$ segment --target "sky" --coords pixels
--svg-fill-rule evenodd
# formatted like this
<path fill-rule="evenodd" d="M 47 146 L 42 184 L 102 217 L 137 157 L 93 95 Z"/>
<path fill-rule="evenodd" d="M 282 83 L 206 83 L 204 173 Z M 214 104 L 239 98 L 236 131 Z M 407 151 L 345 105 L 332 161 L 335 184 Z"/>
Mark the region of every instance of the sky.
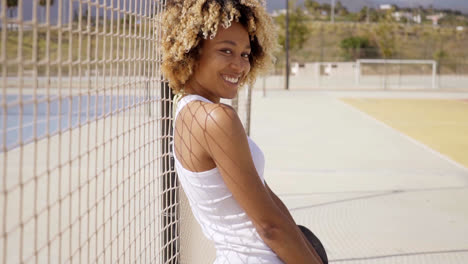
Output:
<path fill-rule="evenodd" d="M 368 3 L 368 5 L 375 6 L 382 4 L 396 4 L 403 7 L 412 7 L 412 6 L 416 7 L 420 5 L 424 6 L 428 6 L 432 4 L 435 8 L 444 8 L 458 10 L 468 14 L 468 0 L 341 0 L 342 4 L 348 7 L 349 10 L 354 11 L 360 10 L 364 6 Z M 285 0 L 267 0 L 267 7 L 269 11 L 277 9 L 281 9 L 285 7 Z M 318 0 L 318 2 L 324 3 L 326 2 L 331 3 L 331 0 Z M 298 3 L 303 3 L 305 0 L 298 0 Z"/>
<path fill-rule="evenodd" d="M 145 12 L 147 11 L 140 11 L 140 5 L 146 1 L 144 0 L 135 1 L 123 0 L 114 0 L 114 7 L 117 7 L 117 2 L 120 1 L 120 5 L 121 9 L 125 9 L 125 6 L 128 10 L 132 9 L 135 10 L 139 10 L 139 13 Z M 67 10 L 69 11 L 70 3 L 73 3 L 73 9 L 76 13 L 80 4 L 76 1 L 66 0 L 62 0 L 62 9 L 63 11 L 62 20 L 65 24 L 68 20 L 69 16 L 74 13 L 69 14 Z M 24 20 L 31 20 L 33 16 L 33 4 L 32 2 L 37 0 L 23 0 L 23 7 L 22 11 Z M 54 2 L 51 6 L 51 13 L 50 20 L 53 25 L 57 23 L 59 0 L 54 0 Z M 37 6 L 38 19 L 43 22 L 45 18 L 45 7 Z M 111 1 L 107 0 L 99 0 L 99 4 L 105 2 L 109 7 Z M 91 14 L 94 16 L 96 8 L 92 8 Z M 83 3 L 83 13 L 86 9 L 87 5 Z M 91 2 L 97 2 L 97 0 Z M 110 15 L 110 12 L 107 13 Z M 101 13 L 103 12 L 101 9 Z M 0 9 L 1 12 L 1 6 Z"/>
<path fill-rule="evenodd" d="M 368 5 L 376 7 L 381 4 L 393 3 L 403 7 L 403 6 L 416 7 L 420 5 L 427 6 L 432 5 L 437 8 L 445 8 L 459 10 L 467 14 L 468 14 L 468 0 L 340 0 L 351 11 L 357 11 L 367 4 Z M 23 0 L 23 16 L 25 20 L 30 20 L 32 16 L 32 0 Z M 285 8 L 285 0 L 267 0 L 267 7 L 270 12 L 276 9 L 280 9 Z M 51 21 L 54 23 L 58 19 L 56 19 L 58 11 L 57 5 L 57 0 L 51 8 Z M 70 2 L 69 0 L 64 0 L 63 10 L 67 10 Z M 129 4 L 130 1 L 119 0 L 113 0 L 115 4 L 120 1 L 123 7 L 123 3 Z M 332 0 L 316 0 L 322 3 L 331 3 Z M 63 22 L 68 21 L 68 16 L 65 11 Z M 297 0 L 297 4 L 302 4 L 305 0 Z M 140 3 L 138 0 L 136 3 Z"/>

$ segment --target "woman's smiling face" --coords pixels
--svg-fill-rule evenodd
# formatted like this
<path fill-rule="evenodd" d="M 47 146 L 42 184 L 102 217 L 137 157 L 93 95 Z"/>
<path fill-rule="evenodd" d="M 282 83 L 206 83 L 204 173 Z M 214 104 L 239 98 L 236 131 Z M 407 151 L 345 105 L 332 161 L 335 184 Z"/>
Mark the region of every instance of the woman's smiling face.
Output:
<path fill-rule="evenodd" d="M 239 22 L 233 22 L 231 26 L 226 29 L 220 26 L 214 39 L 208 39 L 203 41 L 198 62 L 196 66 L 193 74 L 187 83 L 186 91 L 192 93 L 198 94 L 214 102 L 219 102 L 219 98 L 226 98 L 230 99 L 236 96 L 240 83 L 244 80 L 250 70 L 250 55 L 251 49 L 249 36 L 247 31 Z"/>

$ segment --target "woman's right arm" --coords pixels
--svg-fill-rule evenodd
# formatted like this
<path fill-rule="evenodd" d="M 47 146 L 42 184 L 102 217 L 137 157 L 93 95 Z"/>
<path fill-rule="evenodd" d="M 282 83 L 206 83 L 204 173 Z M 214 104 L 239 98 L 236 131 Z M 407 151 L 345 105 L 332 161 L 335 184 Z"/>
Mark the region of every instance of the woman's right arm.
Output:
<path fill-rule="evenodd" d="M 308 240 L 304 233 L 302 233 L 297 225 L 297 224 L 286 206 L 276 194 L 269 188 L 268 184 L 265 183 L 266 189 L 270 196 L 281 211 L 293 224 L 296 228 L 296 232 L 298 232 L 304 240 L 309 248 L 315 256 L 321 260 L 316 250 Z M 322 262 L 323 261 L 319 262 L 322 263 Z"/>
<path fill-rule="evenodd" d="M 304 240 L 298 232 L 294 232 L 297 228 L 280 209 L 272 199 L 259 177 L 252 159 L 246 134 L 236 112 L 231 107 L 220 104 L 206 104 L 204 108 L 205 113 L 203 121 L 197 118 L 201 133 L 196 133 L 203 138 L 206 152 L 213 160 L 220 171 L 224 181 L 236 200 L 245 211 L 252 221 L 262 239 L 285 263 L 302 264 L 321 264 L 320 260 L 309 248 Z"/>

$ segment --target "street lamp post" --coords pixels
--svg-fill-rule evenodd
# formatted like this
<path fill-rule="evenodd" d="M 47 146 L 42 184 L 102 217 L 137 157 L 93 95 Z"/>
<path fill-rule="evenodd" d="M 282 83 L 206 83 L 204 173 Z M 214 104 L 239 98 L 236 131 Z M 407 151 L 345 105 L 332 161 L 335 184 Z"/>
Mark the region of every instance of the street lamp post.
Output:
<path fill-rule="evenodd" d="M 334 23 L 335 21 L 335 0 L 331 0 L 331 22 Z"/>
<path fill-rule="evenodd" d="M 370 22 L 370 7 L 367 7 L 366 14 L 366 23 L 369 24 Z"/>
<path fill-rule="evenodd" d="M 286 58 L 286 69 L 285 88 L 287 90 L 289 90 L 289 48 L 289 0 L 286 0 L 286 38 L 285 42 Z"/>

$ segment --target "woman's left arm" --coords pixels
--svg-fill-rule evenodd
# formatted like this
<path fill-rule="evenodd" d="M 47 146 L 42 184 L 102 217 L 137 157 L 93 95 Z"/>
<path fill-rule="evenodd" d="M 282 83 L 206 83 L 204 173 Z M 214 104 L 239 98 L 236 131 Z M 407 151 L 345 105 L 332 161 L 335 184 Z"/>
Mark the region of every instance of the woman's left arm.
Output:
<path fill-rule="evenodd" d="M 296 226 L 296 232 L 299 232 L 313 254 L 319 259 L 321 259 L 320 257 L 312 245 L 305 236 L 299 228 L 296 223 L 289 211 L 289 210 L 281 200 L 269 187 L 265 181 L 265 187 L 271 198 L 284 215 Z"/>

